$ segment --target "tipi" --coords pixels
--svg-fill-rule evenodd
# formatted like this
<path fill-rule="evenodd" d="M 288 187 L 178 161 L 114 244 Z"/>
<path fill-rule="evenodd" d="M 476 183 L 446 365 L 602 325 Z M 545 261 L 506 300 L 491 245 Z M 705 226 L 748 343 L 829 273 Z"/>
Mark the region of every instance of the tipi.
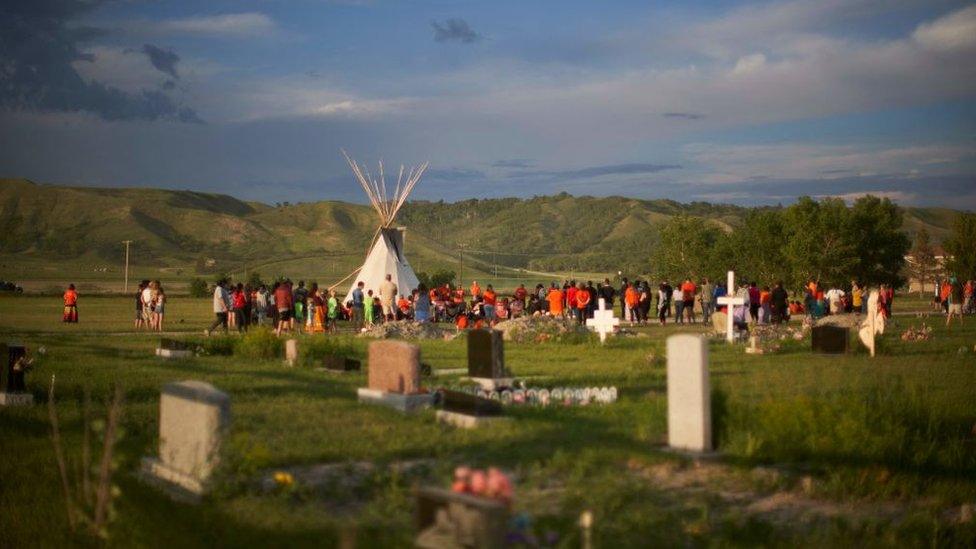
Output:
<path fill-rule="evenodd" d="M 376 232 L 374 243 L 347 292 L 343 302 L 351 301 L 351 292 L 360 282 L 364 282 L 364 291 L 373 290 L 374 297 L 378 297 L 379 289 L 387 274 L 391 275 L 399 294 L 407 295 L 420 284 L 404 253 L 404 228 L 392 226 L 397 214 L 412 190 L 428 167 L 428 162 L 412 168 L 406 173 L 404 166 L 400 167 L 396 187 L 392 194 L 388 196 L 382 160 L 379 164 L 379 179 L 373 178 L 366 167 L 357 163 L 343 150 L 342 152 L 353 172 L 380 218 L 380 224 Z"/>

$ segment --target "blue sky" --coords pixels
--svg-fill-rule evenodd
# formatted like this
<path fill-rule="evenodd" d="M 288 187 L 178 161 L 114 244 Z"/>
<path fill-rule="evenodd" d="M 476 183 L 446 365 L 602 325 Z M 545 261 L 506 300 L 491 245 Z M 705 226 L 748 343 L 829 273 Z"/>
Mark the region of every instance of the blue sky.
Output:
<path fill-rule="evenodd" d="M 344 148 L 360 161 L 415 164 L 429 159 L 432 168 L 414 193 L 417 198 L 441 199 L 569 193 L 755 204 L 788 203 L 800 195 L 854 197 L 871 191 L 905 204 L 976 207 L 976 4 L 955 1 L 849 0 L 753 2 L 538 2 L 255 0 L 201 2 L 62 0 L 9 0 L 0 9 L 0 174 L 46 182 L 106 186 L 147 186 L 220 192 L 263 201 L 364 200 L 338 149 Z"/>

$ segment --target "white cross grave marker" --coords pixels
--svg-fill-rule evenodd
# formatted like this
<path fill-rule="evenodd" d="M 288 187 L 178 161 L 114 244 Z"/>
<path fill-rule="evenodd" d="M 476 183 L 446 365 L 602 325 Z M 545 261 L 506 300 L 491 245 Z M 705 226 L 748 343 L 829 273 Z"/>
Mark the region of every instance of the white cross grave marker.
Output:
<path fill-rule="evenodd" d="M 717 298 L 718 305 L 727 305 L 727 317 L 726 336 L 727 342 L 732 343 L 734 340 L 734 325 L 733 318 L 735 306 L 740 306 L 745 304 L 745 300 L 740 297 L 735 297 L 736 290 L 734 282 L 734 272 L 730 270 L 727 275 L 727 295 Z"/>
<path fill-rule="evenodd" d="M 586 326 L 593 329 L 599 334 L 600 338 L 601 344 L 605 343 L 606 335 L 614 332 L 615 328 L 620 324 L 619 318 L 616 318 L 612 309 L 607 309 L 604 298 L 598 299 L 598 309 L 594 313 L 594 317 L 586 320 Z"/>

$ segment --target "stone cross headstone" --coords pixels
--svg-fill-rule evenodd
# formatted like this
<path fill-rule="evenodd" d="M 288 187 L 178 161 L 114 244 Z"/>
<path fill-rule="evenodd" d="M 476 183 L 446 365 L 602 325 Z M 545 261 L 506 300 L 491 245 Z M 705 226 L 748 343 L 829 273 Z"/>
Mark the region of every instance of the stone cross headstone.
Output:
<path fill-rule="evenodd" d="M 230 424 L 230 399 L 227 394 L 202 381 L 181 381 L 166 384 L 161 391 L 159 425 L 159 458 L 143 458 L 143 473 L 152 479 L 156 479 L 178 488 L 192 496 L 199 496 L 207 491 L 207 484 L 218 461 L 222 441 Z"/>
<path fill-rule="evenodd" d="M 858 333 L 861 341 L 868 348 L 871 357 L 875 357 L 876 343 L 876 336 L 884 333 L 885 320 L 883 315 L 878 314 L 878 306 L 879 294 L 877 290 L 871 290 L 867 303 L 867 318 L 863 321 Z"/>
<path fill-rule="evenodd" d="M 503 332 L 495 330 L 478 329 L 469 331 L 467 341 L 468 375 L 473 378 L 485 378 L 494 379 L 507 377 L 505 368 Z"/>
<path fill-rule="evenodd" d="M 289 339 L 285 341 L 285 361 L 289 366 L 293 366 L 297 363 L 298 359 L 298 341 L 295 339 Z"/>
<path fill-rule="evenodd" d="M 593 318 L 587 319 L 586 323 L 587 327 L 595 330 L 599 335 L 601 344 L 605 343 L 606 337 L 608 333 L 613 333 L 620 322 L 619 318 L 615 317 L 612 309 L 607 309 L 604 298 L 599 298 L 598 303 L 598 308 L 594 313 Z"/>
<path fill-rule="evenodd" d="M 26 372 L 30 362 L 27 352 L 26 347 L 19 345 L 11 345 L 4 343 L 0 345 L 0 406 L 24 406 L 33 404 L 33 395 L 26 390 Z"/>
<path fill-rule="evenodd" d="M 708 364 L 708 348 L 706 339 L 701 336 L 689 334 L 678 334 L 667 338 L 667 389 L 668 411 L 668 444 L 673 449 L 696 452 L 707 452 L 712 450 L 710 387 Z"/>
<path fill-rule="evenodd" d="M 735 287 L 734 272 L 730 270 L 727 274 L 727 287 L 726 291 L 727 295 L 718 298 L 717 303 L 728 307 L 726 312 L 727 316 L 726 323 L 726 340 L 730 343 L 734 342 L 734 307 L 744 305 L 745 301 L 743 298 L 734 296 L 736 292 Z"/>

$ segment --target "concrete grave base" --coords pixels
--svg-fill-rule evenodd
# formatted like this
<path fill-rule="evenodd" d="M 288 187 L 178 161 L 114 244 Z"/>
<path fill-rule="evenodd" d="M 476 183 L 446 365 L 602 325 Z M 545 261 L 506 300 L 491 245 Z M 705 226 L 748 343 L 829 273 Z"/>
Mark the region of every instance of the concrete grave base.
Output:
<path fill-rule="evenodd" d="M 157 348 L 154 354 L 158 357 L 170 359 L 175 359 L 190 358 L 194 356 L 193 350 L 180 350 Z"/>
<path fill-rule="evenodd" d="M 462 428 L 471 429 L 499 423 L 512 421 L 510 417 L 502 416 L 477 416 L 442 410 L 436 411 L 436 418 L 438 422 Z"/>
<path fill-rule="evenodd" d="M 461 375 L 467 375 L 469 369 L 465 368 L 455 368 L 451 369 L 432 369 L 432 375 L 436 377 L 440 376 Z"/>
<path fill-rule="evenodd" d="M 0 406 L 29 406 L 33 405 L 33 394 L 29 393 L 10 393 L 0 392 Z"/>
<path fill-rule="evenodd" d="M 359 388 L 357 391 L 359 402 L 364 403 L 386 406 L 402 412 L 410 412 L 431 406 L 434 398 L 434 393 L 404 394 L 387 392 L 379 390 L 366 388 Z"/>
<path fill-rule="evenodd" d="M 489 378 L 471 377 L 470 380 L 480 386 L 482 390 L 491 391 L 512 387 L 516 378 L 511 377 L 505 378 Z"/>
<path fill-rule="evenodd" d="M 148 483 L 158 486 L 174 499 L 182 501 L 198 502 L 206 491 L 206 487 L 196 478 L 168 466 L 158 459 L 150 457 L 143 457 L 139 476 Z"/>

